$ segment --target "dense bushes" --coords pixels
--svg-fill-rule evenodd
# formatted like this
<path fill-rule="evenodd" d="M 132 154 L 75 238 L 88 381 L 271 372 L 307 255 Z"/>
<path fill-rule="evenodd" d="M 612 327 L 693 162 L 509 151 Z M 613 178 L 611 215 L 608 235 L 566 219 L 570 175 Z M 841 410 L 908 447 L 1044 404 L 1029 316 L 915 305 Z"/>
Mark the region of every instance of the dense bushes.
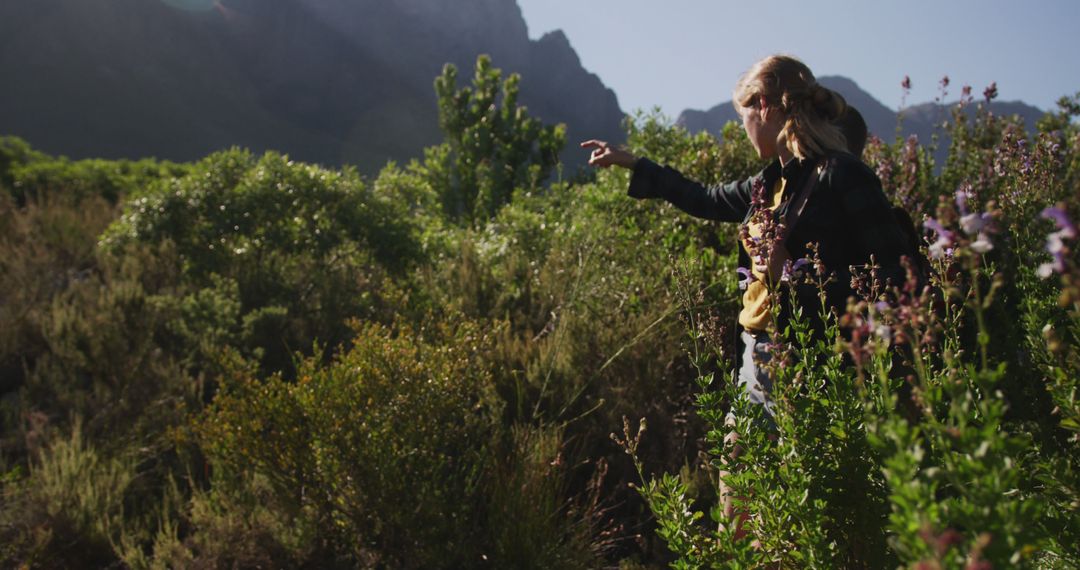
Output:
<path fill-rule="evenodd" d="M 450 68 L 436 82 L 447 141 L 407 165 L 390 165 L 374 179 L 239 150 L 223 151 L 191 165 L 53 160 L 10 138 L 0 148 L 0 365 L 3 387 L 1 554 L 5 565 L 175 567 L 490 567 L 705 566 L 862 567 L 1067 566 L 1078 561 L 1080 319 L 1075 226 L 1080 155 L 1071 99 L 1032 136 L 1006 118 L 956 113 L 948 162 L 938 166 L 916 141 L 872 142 L 865 158 L 918 221 L 933 218 L 926 235 L 936 258 L 931 292 L 907 291 L 880 305 L 872 294 L 831 320 L 832 337 L 816 343 L 799 323 L 777 335 L 778 437 L 750 428 L 758 411 L 740 404 L 729 378 L 737 302 L 734 244 L 737 227 L 699 223 L 660 203 L 628 200 L 626 172 L 605 171 L 547 183 L 563 135 L 516 106 L 516 83 L 481 60 L 471 87 L 460 89 Z M 706 182 L 746 176 L 761 166 L 742 132 L 731 124 L 720 141 L 671 127 L 659 117 L 641 115 L 628 122 L 630 147 Z M 717 476 L 725 469 L 752 538 L 739 541 L 717 506 Z M 627 416 L 648 418 L 643 434 L 631 421 L 619 439 L 632 456 L 609 439 Z M 724 424 L 732 404 L 738 421 Z"/>
<path fill-rule="evenodd" d="M 81 160 L 72 162 L 64 158 L 52 158 L 32 149 L 25 141 L 12 137 L 0 137 L 0 185 L 21 205 L 32 199 L 40 199 L 55 194 L 62 194 L 67 198 L 101 197 L 114 204 L 121 197 L 140 192 L 148 182 L 180 176 L 187 170 L 185 165 L 150 160 L 134 161 Z"/>
<path fill-rule="evenodd" d="M 315 166 L 295 164 L 272 152 L 258 159 L 243 150 L 220 152 L 193 166 L 187 176 L 164 182 L 130 200 L 122 217 L 102 238 L 103 251 L 113 254 L 134 244 L 157 245 L 168 243 L 176 255 L 181 279 L 201 290 L 175 301 L 177 311 L 200 322 L 174 327 L 171 332 L 186 340 L 214 347 L 236 346 L 263 362 L 265 372 L 291 369 L 291 351 L 308 349 L 316 339 L 335 347 L 351 335 L 345 323 L 350 317 L 375 318 L 393 309 L 381 303 L 385 280 L 401 275 L 420 258 L 417 223 L 408 213 L 408 205 L 372 191 L 354 171 L 333 172 Z M 197 338 L 212 330 L 213 338 Z"/>
<path fill-rule="evenodd" d="M 861 283 L 862 298 L 843 315 L 822 315 L 831 326 L 828 342 L 813 341 L 802 319 L 774 335 L 770 371 L 777 381 L 777 433 L 754 427 L 761 411 L 735 400 L 736 424 L 725 423 L 723 393 L 733 390 L 703 370 L 698 410 L 709 423 L 714 468 L 725 470 L 742 526 L 712 509 L 713 527 L 700 525 L 705 505 L 694 503 L 687 481 L 670 475 L 648 480 L 643 492 L 658 517 L 661 535 L 678 555 L 677 567 L 892 567 L 899 565 L 921 568 L 1070 567 L 1078 562 L 1073 531 L 1080 517 L 1075 500 L 1077 443 L 1075 390 L 1080 379 L 1075 356 L 1080 310 L 1075 297 L 1075 230 L 1077 186 L 1069 155 L 1075 149 L 1076 131 L 1067 119 L 1051 122 L 1062 129 L 1027 138 L 1020 125 L 980 109 L 973 125 L 962 120 L 963 100 L 951 131 L 950 159 L 939 172 L 915 141 L 870 144 L 867 157 L 892 193 L 925 222 L 934 272 L 929 289 L 921 290 L 915 275 L 887 298 L 873 288 L 870 274 Z M 690 328 L 707 341 L 697 354 L 700 363 L 724 347 L 697 323 Z M 639 440 L 627 430 L 622 443 L 633 453 Z M 806 278 L 819 284 L 829 276 L 813 273 Z M 735 540 L 739 531 L 750 533 L 752 540 Z"/>
<path fill-rule="evenodd" d="M 427 567 L 441 563 L 456 566 L 480 560 L 483 544 L 475 535 L 479 529 L 487 445 L 493 440 L 496 412 L 490 400 L 490 376 L 483 367 L 484 338 L 474 326 L 455 331 L 425 331 L 430 341 L 408 329 L 396 334 L 375 325 L 365 325 L 357 334 L 352 348 L 325 368 L 319 359 L 307 359 L 299 366 L 295 383 L 276 378 L 264 381 L 240 371 L 226 381 L 200 431 L 215 468 L 267 477 L 281 509 L 307 519 L 298 526 L 319 529 L 321 540 L 359 560 L 370 558 L 392 566 Z"/>

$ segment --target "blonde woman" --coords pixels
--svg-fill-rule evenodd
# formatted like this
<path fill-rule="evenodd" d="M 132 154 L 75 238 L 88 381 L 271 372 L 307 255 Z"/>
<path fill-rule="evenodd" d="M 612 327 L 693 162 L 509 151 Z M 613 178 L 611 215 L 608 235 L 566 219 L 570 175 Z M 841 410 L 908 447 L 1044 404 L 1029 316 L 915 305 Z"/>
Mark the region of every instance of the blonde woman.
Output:
<path fill-rule="evenodd" d="M 905 255 L 913 256 L 912 245 L 899 223 L 875 173 L 849 152 L 846 139 L 834 122 L 845 114 L 846 104 L 840 95 L 820 85 L 806 65 L 791 56 L 774 55 L 757 62 L 736 84 L 733 100 L 748 138 L 761 158 L 772 159 L 764 169 L 750 178 L 709 188 L 684 177 L 681 173 L 598 140 L 583 141 L 581 147 L 591 150 L 590 165 L 603 168 L 617 166 L 633 170 L 628 194 L 635 198 L 663 198 L 693 216 L 714 220 L 740 223 L 739 263 L 745 287 L 738 322 L 743 345 L 738 376 L 744 398 L 765 408 L 766 417 L 772 418 L 771 381 L 763 366 L 768 360 L 769 331 L 783 330 L 793 302 L 804 303 L 803 314 L 812 317 L 816 332 L 821 333 L 817 292 L 798 292 L 792 300 L 781 291 L 778 322 L 773 322 L 771 286 L 809 255 L 808 244 L 817 243 L 819 258 L 832 279 L 825 287 L 828 308 L 842 315 L 852 291 L 852 269 L 875 262 L 881 277 L 899 284 L 905 275 L 899 260 Z M 735 536 L 742 536 L 741 522 L 746 513 L 736 513 L 721 472 L 720 487 L 726 517 L 739 527 Z"/>
<path fill-rule="evenodd" d="M 783 278 L 784 268 L 800 264 L 808 255 L 808 244 L 818 243 L 820 259 L 833 278 L 826 288 L 828 306 L 841 315 L 852 292 L 852 268 L 870 264 L 871 256 L 881 269 L 878 274 L 899 284 L 904 275 L 899 258 L 912 254 L 910 243 L 897 221 L 874 172 L 849 153 L 845 138 L 834 122 L 846 111 L 842 96 L 820 85 L 806 65 L 791 56 L 774 55 L 757 62 L 736 84 L 733 100 L 748 138 L 760 156 L 772 161 L 754 177 L 709 188 L 684 177 L 677 171 L 595 139 L 580 144 L 591 151 L 590 165 L 603 168 L 617 166 L 633 170 L 628 194 L 635 198 L 663 198 L 695 217 L 744 224 L 740 236 L 740 273 L 744 274 L 745 287 L 739 319 L 743 344 L 739 381 L 750 401 L 763 405 L 771 418 L 773 411 L 769 395 L 771 382 L 760 366 L 767 360 L 768 330 L 783 330 L 793 302 L 805 303 L 803 314 L 812 317 L 818 314 L 817 294 L 798 294 L 796 299 L 780 298 L 779 322 L 773 322 L 769 284 Z"/>

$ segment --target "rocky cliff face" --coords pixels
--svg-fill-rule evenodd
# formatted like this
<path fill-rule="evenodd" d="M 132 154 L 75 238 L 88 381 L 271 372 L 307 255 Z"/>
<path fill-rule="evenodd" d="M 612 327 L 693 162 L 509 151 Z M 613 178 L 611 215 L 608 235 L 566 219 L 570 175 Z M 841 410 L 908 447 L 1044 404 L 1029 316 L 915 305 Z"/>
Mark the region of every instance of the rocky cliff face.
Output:
<path fill-rule="evenodd" d="M 157 157 L 188 161 L 229 145 L 281 150 L 298 159 L 334 165 L 354 164 L 371 173 L 390 160 L 406 160 L 440 139 L 432 82 L 446 61 L 458 66 L 466 80 L 479 53 L 490 53 L 497 68 L 523 75 L 521 102 L 546 123 L 567 122 L 570 141 L 588 135 L 620 140 L 622 115 L 615 94 L 584 68 L 561 32 L 531 42 L 516 0 L 46 0 L 8 0 L 0 4 L 0 124 L 0 133 L 19 135 L 48 152 L 80 157 Z M 567 151 L 567 157 L 579 164 L 579 153 Z"/>

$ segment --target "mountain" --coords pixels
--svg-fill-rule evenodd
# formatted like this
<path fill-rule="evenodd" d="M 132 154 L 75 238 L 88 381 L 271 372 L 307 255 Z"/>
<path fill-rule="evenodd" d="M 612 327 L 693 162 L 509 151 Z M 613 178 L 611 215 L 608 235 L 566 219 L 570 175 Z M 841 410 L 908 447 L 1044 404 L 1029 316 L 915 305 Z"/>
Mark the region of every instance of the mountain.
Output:
<path fill-rule="evenodd" d="M 458 66 L 462 83 L 470 78 L 477 54 L 489 53 L 496 67 L 522 75 L 520 102 L 546 123 L 567 122 L 569 140 L 592 136 L 621 140 L 623 115 L 613 91 L 585 69 L 561 31 L 532 41 L 515 0 L 36 0 L 5 0 L 0 6 L 0 131 L 22 137 L 46 152 L 76 157 L 193 159 L 231 145 L 284 151 L 296 159 L 332 165 L 353 164 L 371 173 L 390 160 L 402 161 L 420 155 L 421 148 L 441 141 L 432 82 L 447 61 Z M 581 153 L 568 149 L 566 156 L 579 163 Z"/>
<path fill-rule="evenodd" d="M 841 76 L 825 76 L 818 79 L 820 84 L 841 94 L 847 103 L 859 110 L 867 124 L 869 133 L 885 140 L 892 140 L 895 135 L 897 122 L 897 113 L 887 107 L 857 85 L 855 81 Z M 920 140 L 928 140 L 921 137 Z"/>
<path fill-rule="evenodd" d="M 862 114 L 867 124 L 869 133 L 887 141 L 895 140 L 899 113 L 888 108 L 862 89 L 851 79 L 840 76 L 824 76 L 817 79 L 821 84 L 839 93 Z M 936 126 L 951 117 L 951 105 L 931 102 L 912 106 L 904 109 L 902 115 L 902 133 L 904 137 L 915 135 L 921 142 L 928 143 L 935 132 L 942 132 Z M 718 104 L 706 111 L 686 110 L 679 115 L 677 123 L 692 133 L 704 131 L 717 135 L 728 121 L 740 121 L 731 101 Z M 1020 116 L 1028 129 L 1033 129 L 1037 120 L 1043 116 L 1044 111 L 1021 102 L 1011 102 L 993 101 L 990 106 L 991 111 L 1000 116 Z M 948 145 L 939 145 L 938 163 L 941 164 Z M 970 104 L 966 111 L 970 114 L 974 114 L 975 106 Z"/>
<path fill-rule="evenodd" d="M 857 108 L 867 122 L 869 131 L 880 136 L 895 131 L 896 113 L 890 110 L 858 86 L 855 82 L 847 78 L 838 76 L 825 76 L 818 79 L 821 84 L 841 94 L 847 102 Z M 680 115 L 676 122 L 693 133 L 705 131 L 717 134 L 727 122 L 741 120 L 731 101 L 728 101 L 717 105 L 706 111 L 685 110 Z"/>

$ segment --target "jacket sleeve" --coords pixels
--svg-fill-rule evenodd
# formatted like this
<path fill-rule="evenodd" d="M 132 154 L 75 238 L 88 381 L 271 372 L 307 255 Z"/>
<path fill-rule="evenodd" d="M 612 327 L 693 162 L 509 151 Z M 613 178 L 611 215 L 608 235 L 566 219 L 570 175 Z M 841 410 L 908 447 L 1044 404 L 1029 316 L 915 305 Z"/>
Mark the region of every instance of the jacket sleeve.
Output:
<path fill-rule="evenodd" d="M 743 222 L 750 208 L 752 179 L 716 186 L 708 187 L 686 178 L 675 169 L 657 164 L 646 158 L 640 158 L 635 165 L 628 192 L 629 196 L 640 199 L 647 198 L 662 198 L 689 214 L 699 218 L 729 222 Z"/>

